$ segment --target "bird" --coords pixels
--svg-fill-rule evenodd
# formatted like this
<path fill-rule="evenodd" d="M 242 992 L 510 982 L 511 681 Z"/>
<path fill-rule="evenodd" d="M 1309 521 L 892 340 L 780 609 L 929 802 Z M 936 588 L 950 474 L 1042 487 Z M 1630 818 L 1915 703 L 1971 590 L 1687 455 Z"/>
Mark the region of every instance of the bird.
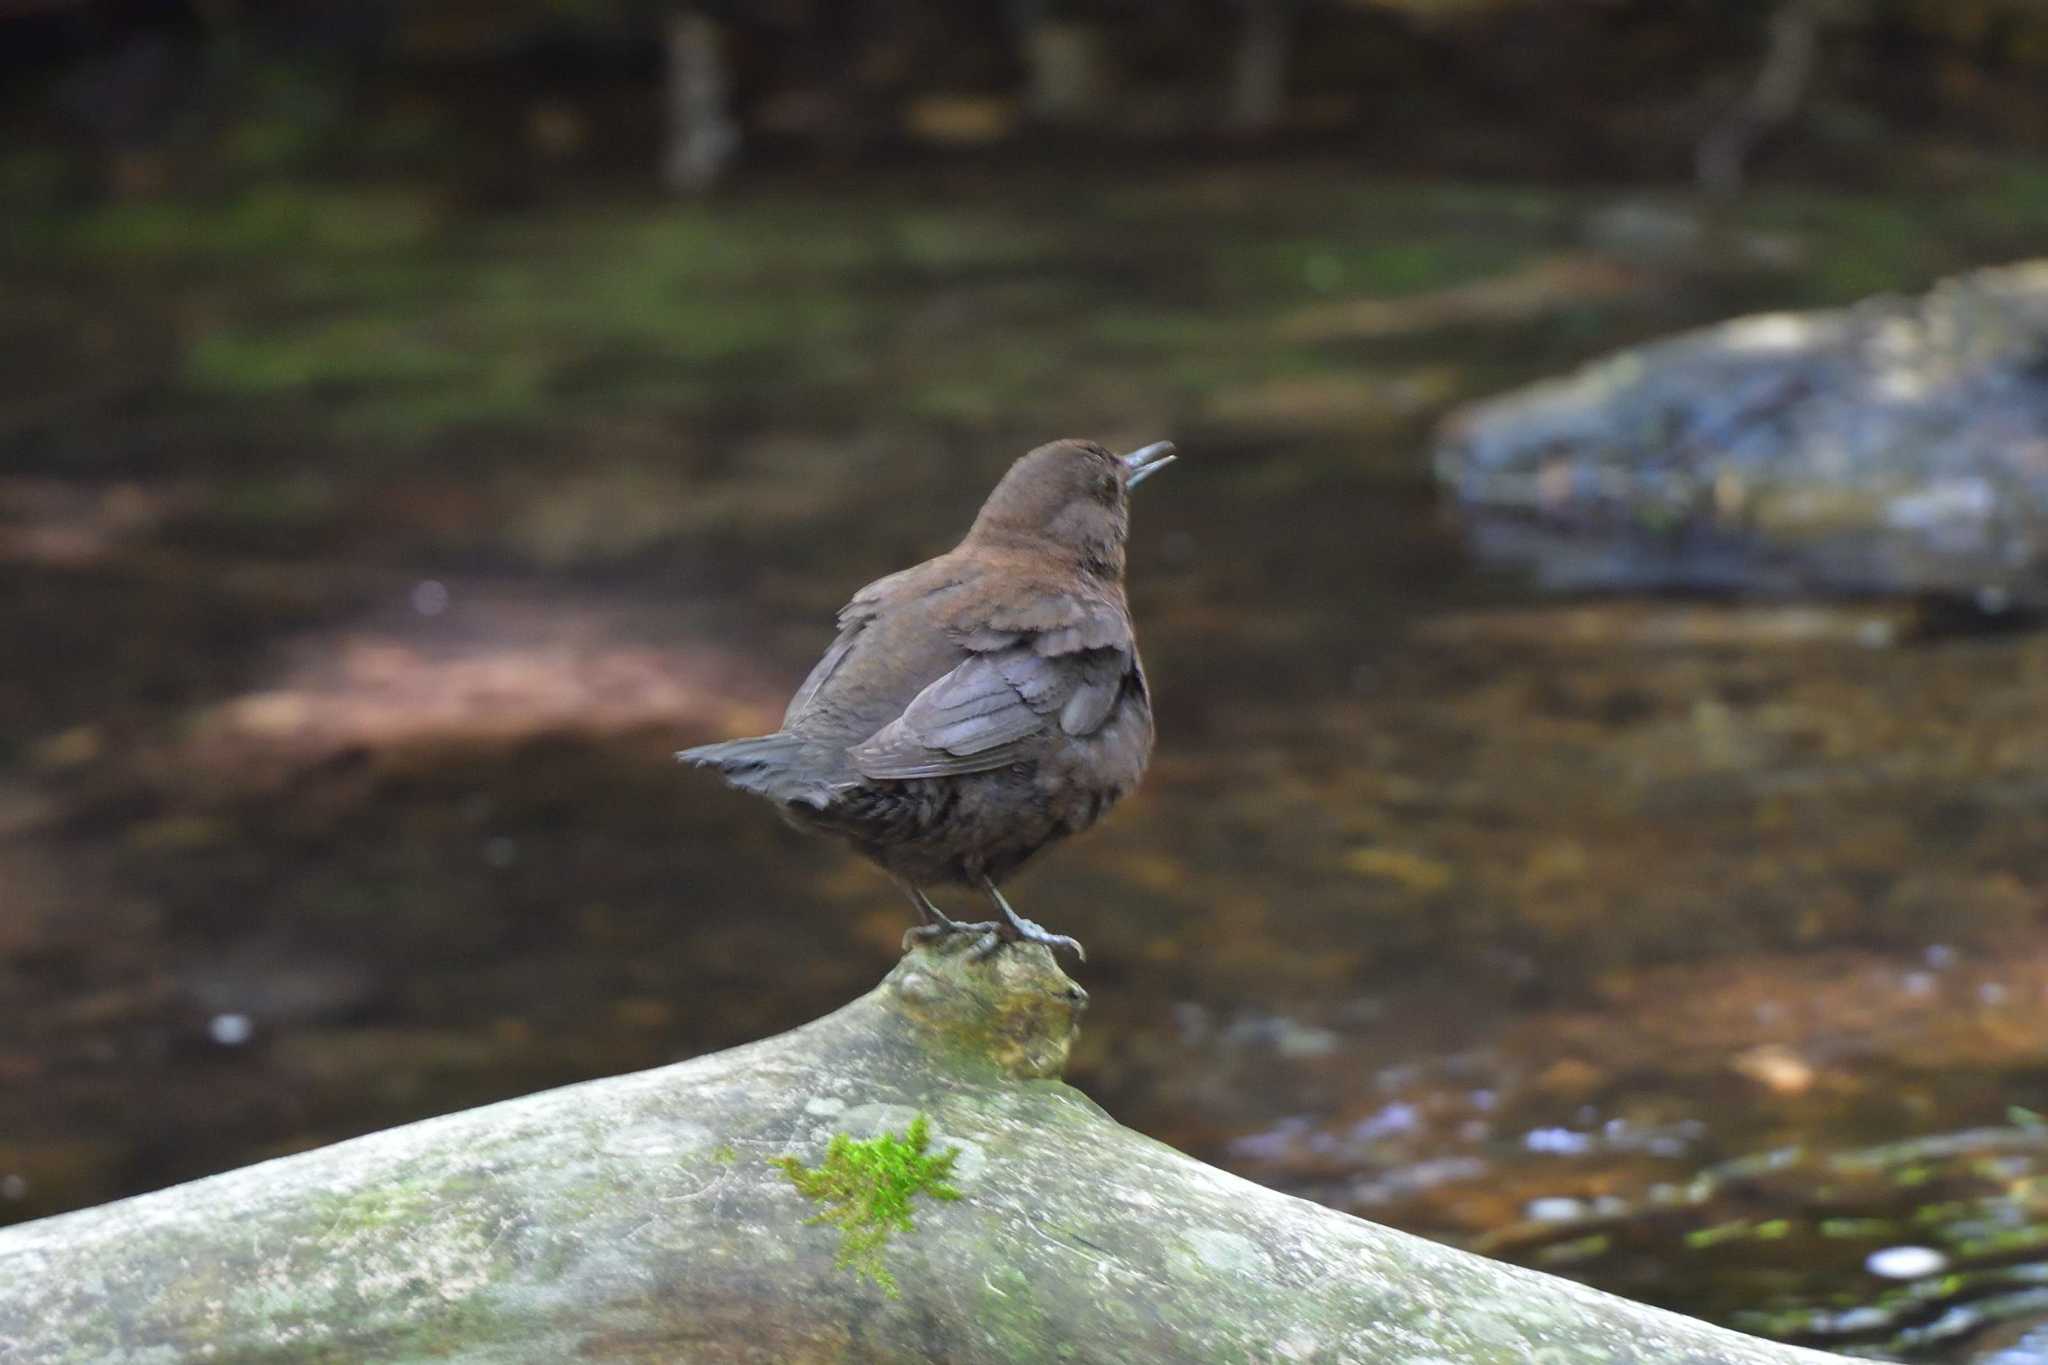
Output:
<path fill-rule="evenodd" d="M 1013 462 L 956 548 L 861 587 L 838 615 L 838 634 L 792 697 L 777 732 L 682 750 L 677 759 L 718 771 L 731 787 L 766 798 L 797 828 L 838 837 L 884 869 L 908 894 L 921 919 L 905 936 L 906 946 L 972 934 L 978 956 L 1021 941 L 1086 956 L 1081 944 L 1018 914 L 999 885 L 1042 849 L 1089 828 L 1140 782 L 1155 740 L 1152 701 L 1124 588 L 1130 491 L 1178 458 L 1174 443 L 1159 440 L 1120 457 L 1091 439 L 1061 439 L 1037 447 Z M 986 895 L 999 918 L 964 922 L 946 916 L 926 890 L 935 884 L 965 885 Z"/>

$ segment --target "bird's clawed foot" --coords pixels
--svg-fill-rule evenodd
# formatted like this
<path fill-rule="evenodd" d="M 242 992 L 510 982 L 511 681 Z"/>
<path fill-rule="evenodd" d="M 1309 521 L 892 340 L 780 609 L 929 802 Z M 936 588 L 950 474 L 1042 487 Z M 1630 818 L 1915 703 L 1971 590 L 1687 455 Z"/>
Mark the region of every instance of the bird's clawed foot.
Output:
<path fill-rule="evenodd" d="M 989 958 L 1007 943 L 1024 942 L 1036 943 L 1053 950 L 1070 950 L 1082 961 L 1086 960 L 1085 950 L 1079 942 L 1068 936 L 1051 933 L 1038 924 L 1017 914 L 993 883 L 984 880 L 983 885 L 1004 917 L 999 921 L 964 922 L 951 919 L 940 910 L 920 888 L 905 885 L 923 922 L 905 932 L 902 942 L 903 951 L 967 934 L 978 936 L 970 951 L 977 958 Z"/>
<path fill-rule="evenodd" d="M 991 956 L 1006 943 L 1027 942 L 1039 944 L 1053 950 L 1070 950 L 1081 961 L 1086 961 L 1085 948 L 1072 937 L 1049 932 L 1035 922 L 1020 917 L 1012 923 L 988 926 L 993 930 L 973 949 L 978 958 Z"/>
<path fill-rule="evenodd" d="M 902 940 L 902 950 L 907 952 L 915 946 L 932 943 L 961 934 L 977 935 L 976 951 L 981 951 L 989 944 L 997 942 L 997 934 L 1004 927 L 992 921 L 966 922 L 953 920 L 937 907 L 920 888 L 907 887 L 922 922 L 906 931 Z"/>
<path fill-rule="evenodd" d="M 981 952 L 989 949 L 989 945 L 999 943 L 999 933 L 1006 927 L 993 921 L 967 922 L 948 919 L 938 923 L 927 923 L 914 926 L 905 932 L 902 943 L 905 952 L 918 945 L 934 943 L 963 933 L 979 936 L 974 950 Z"/>
<path fill-rule="evenodd" d="M 1086 951 L 1078 941 L 1068 936 L 1051 933 L 1035 922 L 1019 916 L 992 881 L 984 880 L 983 885 L 1003 916 L 1004 924 L 993 926 L 993 937 L 977 944 L 974 950 L 978 956 L 990 956 L 1005 942 L 1028 942 L 1040 944 L 1052 950 L 1071 950 L 1080 961 L 1086 962 Z"/>

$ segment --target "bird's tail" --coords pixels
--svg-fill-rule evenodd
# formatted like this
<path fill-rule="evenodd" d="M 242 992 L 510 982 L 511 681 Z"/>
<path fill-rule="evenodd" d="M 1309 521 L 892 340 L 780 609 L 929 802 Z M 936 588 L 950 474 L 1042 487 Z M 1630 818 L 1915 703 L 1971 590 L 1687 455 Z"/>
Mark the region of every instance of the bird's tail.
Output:
<path fill-rule="evenodd" d="M 740 739 L 686 749 L 675 754 L 678 760 L 694 766 L 716 768 L 731 786 L 784 803 L 801 803 L 822 811 L 832 800 L 832 787 L 819 775 L 815 742 L 785 731 L 767 735 Z"/>

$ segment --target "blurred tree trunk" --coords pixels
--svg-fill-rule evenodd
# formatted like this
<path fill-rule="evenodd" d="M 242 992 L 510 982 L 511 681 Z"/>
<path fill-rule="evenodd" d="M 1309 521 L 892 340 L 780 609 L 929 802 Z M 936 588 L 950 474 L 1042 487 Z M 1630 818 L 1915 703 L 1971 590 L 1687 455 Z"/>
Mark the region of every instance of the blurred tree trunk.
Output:
<path fill-rule="evenodd" d="M 1285 112 L 1288 69 L 1290 65 L 1297 8 L 1295 0 L 1241 0 L 1245 18 L 1234 55 L 1226 127 L 1237 135 L 1260 136 L 1277 128 Z"/>
<path fill-rule="evenodd" d="M 1697 144 L 1695 173 L 1699 187 L 1711 194 L 1728 196 L 1742 189 L 1750 158 L 1758 143 L 1791 117 L 1811 86 L 1821 29 L 1837 5 L 1835 0 L 1783 0 L 1769 20 L 1766 53 L 1749 90 Z"/>
<path fill-rule="evenodd" d="M 732 107 L 732 81 L 726 28 L 717 20 L 694 6 L 673 9 L 665 21 L 666 91 L 666 128 L 662 174 L 668 187 L 680 193 L 699 193 L 720 180 L 738 154 L 742 133 Z"/>
<path fill-rule="evenodd" d="M 1105 37 L 1099 26 L 1070 18 L 1052 18 L 1043 0 L 1010 0 L 1007 10 L 1026 72 L 1025 109 L 1030 117 L 1049 123 L 1082 123 L 1100 112 L 1107 96 L 1107 57 Z"/>

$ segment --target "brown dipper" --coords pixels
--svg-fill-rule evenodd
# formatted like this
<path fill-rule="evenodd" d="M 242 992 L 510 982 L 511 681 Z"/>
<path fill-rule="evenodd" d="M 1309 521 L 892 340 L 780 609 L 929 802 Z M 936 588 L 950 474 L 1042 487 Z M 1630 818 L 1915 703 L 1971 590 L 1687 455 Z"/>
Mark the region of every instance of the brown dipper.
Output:
<path fill-rule="evenodd" d="M 796 827 L 841 836 L 906 886 L 923 920 L 916 938 L 976 933 L 982 953 L 1017 939 L 1081 951 L 1080 944 L 1017 915 L 997 885 L 1042 848 L 1087 828 L 1140 781 L 1155 737 L 1150 701 L 1123 587 L 1129 490 L 1176 458 L 1172 443 L 1156 442 L 1120 458 L 1090 440 L 1060 440 L 1034 449 L 1011 466 L 956 549 L 863 587 L 839 614 L 840 634 L 793 696 L 777 733 L 684 750 L 679 759 L 718 769 L 731 785 L 775 801 Z M 942 914 L 923 889 L 945 881 L 985 890 L 1001 915 L 1000 921 L 961 924 Z"/>

